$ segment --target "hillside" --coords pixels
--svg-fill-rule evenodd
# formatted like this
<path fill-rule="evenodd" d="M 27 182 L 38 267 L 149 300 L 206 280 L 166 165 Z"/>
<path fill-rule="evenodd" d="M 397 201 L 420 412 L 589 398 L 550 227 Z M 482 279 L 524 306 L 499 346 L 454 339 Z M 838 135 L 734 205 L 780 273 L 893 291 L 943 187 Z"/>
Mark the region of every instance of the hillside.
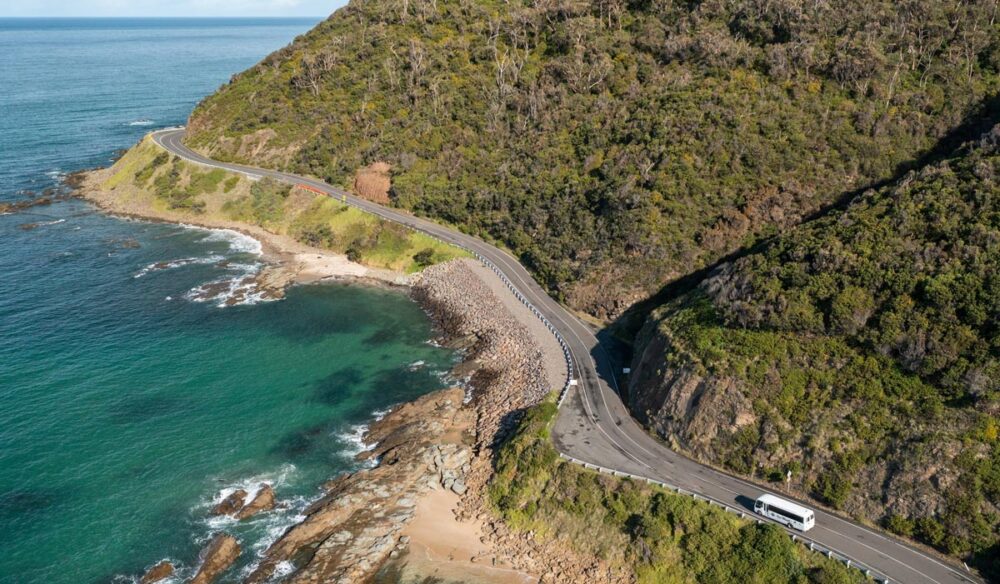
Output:
<path fill-rule="evenodd" d="M 354 0 L 316 28 L 243 73 L 197 107 L 190 120 L 188 143 L 219 158 L 307 173 L 350 187 L 360 168 L 380 161 L 391 165 L 391 202 L 506 244 L 534 271 L 537 278 L 572 306 L 602 318 L 614 316 L 668 282 L 795 223 L 853 191 L 895 176 L 997 113 L 985 100 L 997 91 L 1000 50 L 993 3 L 840 0 L 804 3 L 788 0 L 679 2 L 547 0 L 532 3 L 483 0 Z"/>
<path fill-rule="evenodd" d="M 988 573 L 1000 577 L 1000 249 L 1000 130 L 1000 126 L 946 160 L 909 174 L 894 185 L 863 194 L 844 209 L 798 227 L 737 260 L 720 266 L 696 288 L 656 310 L 640 334 L 629 392 L 631 410 L 659 434 L 695 456 L 761 480 L 782 481 L 791 472 L 790 488 L 848 513 L 979 564 Z"/>

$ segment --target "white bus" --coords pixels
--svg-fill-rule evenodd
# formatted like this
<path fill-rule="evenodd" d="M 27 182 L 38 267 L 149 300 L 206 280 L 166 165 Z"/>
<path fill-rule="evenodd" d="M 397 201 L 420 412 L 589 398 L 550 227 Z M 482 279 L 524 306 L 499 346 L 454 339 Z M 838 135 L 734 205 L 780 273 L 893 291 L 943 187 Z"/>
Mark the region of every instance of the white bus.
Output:
<path fill-rule="evenodd" d="M 815 525 L 814 511 L 795 503 L 770 494 L 764 494 L 756 500 L 754 508 L 755 512 L 787 526 L 806 532 Z"/>

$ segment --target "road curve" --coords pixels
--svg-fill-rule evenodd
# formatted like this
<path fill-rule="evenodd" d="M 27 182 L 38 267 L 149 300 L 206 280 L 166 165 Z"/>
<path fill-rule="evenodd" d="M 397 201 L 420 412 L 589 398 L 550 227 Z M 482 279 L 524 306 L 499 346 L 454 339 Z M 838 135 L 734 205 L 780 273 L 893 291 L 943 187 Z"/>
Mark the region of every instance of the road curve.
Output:
<path fill-rule="evenodd" d="M 572 360 L 570 374 L 578 378 L 561 407 L 553 431 L 554 442 L 560 452 L 581 462 L 666 483 L 729 507 L 752 512 L 752 501 L 768 490 L 696 462 L 671 450 L 648 434 L 629 414 L 619 397 L 612 360 L 591 329 L 545 293 L 521 264 L 509 254 L 474 237 L 430 221 L 359 198 L 319 180 L 276 171 L 214 161 L 183 145 L 184 128 L 172 128 L 152 133 L 153 139 L 161 147 L 190 162 L 245 174 L 252 178 L 269 177 L 287 183 L 302 185 L 345 201 L 351 205 L 472 251 L 495 266 L 523 298 L 548 320 L 563 340 Z M 809 505 L 816 510 L 816 526 L 805 535 L 816 544 L 870 570 L 873 577 L 880 581 L 926 584 L 982 583 L 980 579 L 953 565 L 900 541 Z"/>

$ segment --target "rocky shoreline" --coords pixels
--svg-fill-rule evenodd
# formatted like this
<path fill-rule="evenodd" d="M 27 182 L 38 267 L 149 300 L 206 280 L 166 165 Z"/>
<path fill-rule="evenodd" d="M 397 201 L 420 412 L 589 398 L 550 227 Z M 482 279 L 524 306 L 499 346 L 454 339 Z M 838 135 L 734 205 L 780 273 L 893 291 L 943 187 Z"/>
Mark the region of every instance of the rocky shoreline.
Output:
<path fill-rule="evenodd" d="M 399 406 L 371 425 L 363 440 L 372 447 L 358 456 L 373 463 L 373 467 L 333 479 L 323 486 L 323 494 L 304 511 L 305 519 L 287 530 L 265 553 L 243 582 L 257 584 L 280 578 L 282 582 L 305 583 L 409 582 L 434 577 L 442 580 L 508 583 L 555 582 L 576 579 L 602 580 L 603 565 L 552 544 L 543 546 L 529 536 L 513 533 L 493 515 L 487 501 L 487 486 L 492 473 L 493 450 L 516 426 L 521 410 L 542 400 L 550 390 L 546 377 L 546 363 L 538 343 L 483 280 L 473 260 L 456 260 L 425 269 L 412 283 L 411 296 L 427 310 L 441 333 L 441 342 L 465 353 L 454 374 L 469 379 L 468 386 L 440 390 Z M 239 543 L 222 533 L 216 534 L 202 552 L 200 574 L 207 565 L 216 577 L 237 559 Z M 237 492 L 221 502 L 213 511 L 238 516 L 252 503 L 246 493 Z M 263 486 L 253 502 L 267 492 L 269 507 L 275 505 L 273 490 Z M 158 563 L 142 581 L 153 582 L 150 576 L 169 573 Z"/>
<path fill-rule="evenodd" d="M 109 171 L 96 171 L 80 180 L 80 194 L 108 213 L 139 219 L 194 224 L 200 227 L 235 230 L 260 241 L 268 268 L 254 276 L 256 288 L 277 299 L 289 285 L 333 279 L 406 289 L 431 317 L 440 332 L 439 342 L 463 352 L 464 360 L 453 370 L 454 378 L 469 380 L 465 387 L 442 390 L 397 407 L 370 427 L 363 440 L 373 448 L 358 456 L 374 466 L 327 482 L 320 497 L 304 511 L 305 519 L 288 529 L 241 579 L 248 583 L 275 581 L 303 583 L 321 582 L 420 581 L 430 576 L 443 581 L 515 583 L 564 581 L 568 579 L 608 580 L 597 576 L 604 570 L 599 563 L 552 544 L 541 546 L 533 537 L 513 533 L 493 515 L 487 500 L 487 487 L 493 471 L 494 450 L 517 425 L 521 412 L 561 385 L 564 368 L 560 348 L 526 308 L 508 298 L 506 289 L 487 268 L 470 259 L 453 260 L 410 275 L 370 268 L 256 226 L 210 217 L 194 217 L 152 207 L 141 193 L 112 194 L 102 187 Z M 194 579 L 205 584 L 225 574 L 244 551 L 232 535 L 216 532 L 202 551 Z M 212 511 L 240 518 L 281 506 L 280 495 L 268 485 L 261 485 L 256 494 L 233 492 Z M 153 565 L 142 579 L 145 584 L 180 576 L 168 562 Z"/>

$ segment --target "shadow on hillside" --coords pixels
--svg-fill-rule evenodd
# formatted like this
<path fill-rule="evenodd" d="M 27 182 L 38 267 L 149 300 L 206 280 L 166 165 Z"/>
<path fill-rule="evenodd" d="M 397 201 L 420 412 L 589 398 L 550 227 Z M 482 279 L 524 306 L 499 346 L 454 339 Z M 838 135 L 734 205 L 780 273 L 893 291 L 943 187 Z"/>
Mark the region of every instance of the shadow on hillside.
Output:
<path fill-rule="evenodd" d="M 845 209 L 860 195 L 870 190 L 883 188 L 899 181 L 909 172 L 940 161 L 954 155 L 962 145 L 978 138 L 1000 122 L 1000 95 L 994 95 L 983 100 L 961 123 L 950 130 L 928 150 L 913 160 L 898 165 L 890 177 L 841 194 L 832 202 L 805 216 L 800 225 Z M 634 339 L 652 310 L 690 291 L 721 266 L 765 249 L 776 237 L 772 236 L 761 240 L 748 247 L 738 249 L 724 256 L 707 266 L 669 282 L 655 294 L 634 304 L 606 328 L 610 334 L 619 339 Z"/>

